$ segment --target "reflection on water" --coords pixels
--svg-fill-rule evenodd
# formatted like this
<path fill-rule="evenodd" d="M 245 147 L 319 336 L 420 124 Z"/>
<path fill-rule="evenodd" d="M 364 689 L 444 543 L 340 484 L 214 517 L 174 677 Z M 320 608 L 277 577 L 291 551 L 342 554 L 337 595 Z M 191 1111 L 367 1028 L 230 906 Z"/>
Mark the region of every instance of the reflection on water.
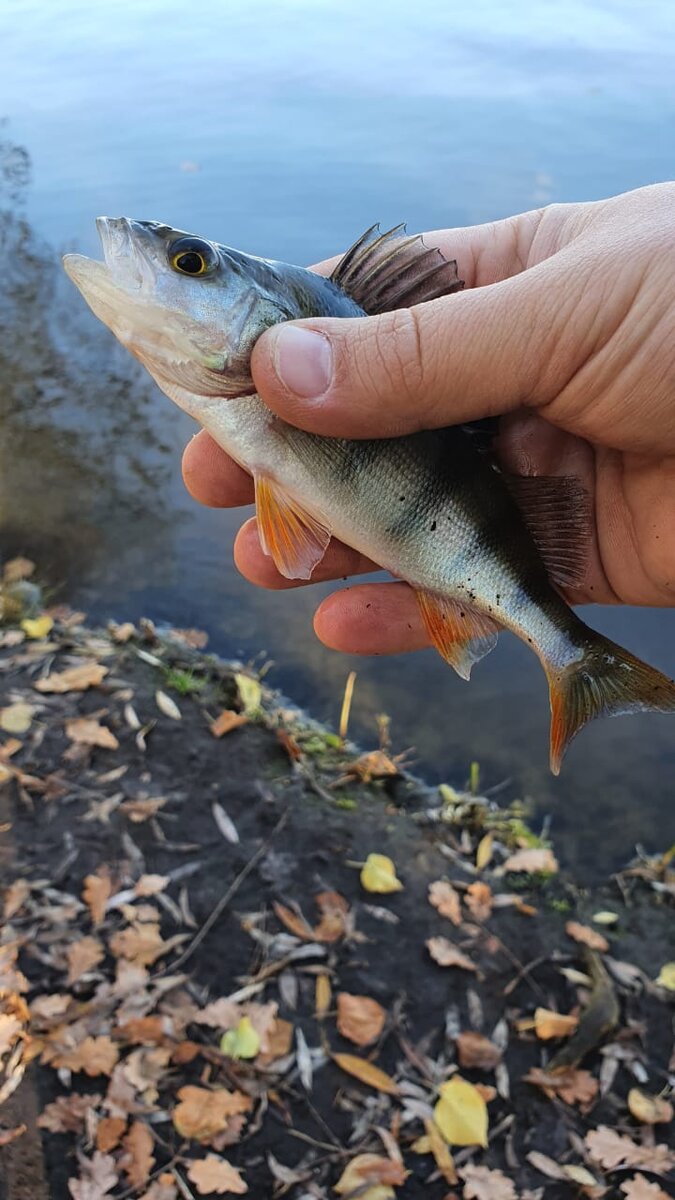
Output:
<path fill-rule="evenodd" d="M 575 743 L 559 781 L 547 772 L 548 710 L 545 682 L 533 655 L 507 636 L 466 686 L 432 652 L 388 660 L 350 660 L 323 650 L 311 633 L 311 613 L 322 588 L 267 595 L 245 585 L 231 566 L 230 548 L 239 515 L 202 510 L 188 501 L 179 479 L 179 452 L 192 427 L 90 315 L 58 268 L 58 250 L 97 252 L 93 218 L 101 212 L 159 218 L 249 250 L 295 261 L 311 261 L 350 243 L 373 219 L 425 228 L 490 219 L 542 203 L 607 195 L 672 174 L 675 104 L 672 87 L 675 18 L 669 0 L 642 5 L 625 0 L 448 4 L 341 0 L 237 0 L 219 6 L 195 0 L 188 15 L 181 0 L 127 0 L 110 7 L 77 0 L 5 0 L 1 13 L 0 117 L 7 116 L 0 159 L 0 512 L 3 553 L 19 550 L 39 559 L 62 594 L 95 617 L 147 615 L 209 630 L 213 648 L 248 658 L 264 650 L 276 661 L 271 679 L 320 717 L 335 721 L 346 672 L 358 668 L 354 733 L 373 741 L 376 713 L 389 712 L 397 748 L 412 744 L 426 775 L 462 783 L 472 759 L 480 759 L 486 786 L 511 778 L 508 794 L 530 794 L 549 813 L 566 860 L 591 872 L 626 857 L 635 841 L 658 847 L 675 840 L 675 817 L 671 799 L 675 749 L 674 722 L 657 716 L 598 723 Z M 666 671 L 675 672 L 672 612 L 594 611 L 586 615 L 597 626 Z"/>

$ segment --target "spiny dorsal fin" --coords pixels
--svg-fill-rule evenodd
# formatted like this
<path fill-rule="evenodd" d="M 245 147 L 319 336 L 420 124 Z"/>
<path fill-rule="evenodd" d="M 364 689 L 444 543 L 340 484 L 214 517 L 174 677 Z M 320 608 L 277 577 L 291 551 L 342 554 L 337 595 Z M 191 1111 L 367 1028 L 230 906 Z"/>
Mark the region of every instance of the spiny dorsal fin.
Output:
<path fill-rule="evenodd" d="M 590 553 L 591 522 L 590 497 L 576 478 L 539 476 L 522 477 L 505 475 L 504 479 L 518 505 L 553 582 L 564 587 L 578 587 L 584 582 Z"/>
<path fill-rule="evenodd" d="M 456 260 L 446 260 L 440 249 L 426 247 L 421 235 L 405 236 L 405 225 L 400 225 L 384 233 L 379 233 L 379 226 L 374 225 L 344 255 L 331 275 L 331 280 L 345 292 L 370 316 L 399 308 L 407 307 L 456 292 L 465 285 L 458 277 Z"/>

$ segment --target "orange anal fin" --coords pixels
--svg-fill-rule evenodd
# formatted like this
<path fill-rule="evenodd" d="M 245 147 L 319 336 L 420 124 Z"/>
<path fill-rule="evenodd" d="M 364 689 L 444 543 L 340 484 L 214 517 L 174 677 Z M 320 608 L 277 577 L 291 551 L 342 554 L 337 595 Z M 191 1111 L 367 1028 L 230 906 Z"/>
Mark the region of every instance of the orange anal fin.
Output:
<path fill-rule="evenodd" d="M 255 496 L 257 520 L 262 550 L 271 557 L 280 573 L 290 579 L 309 579 L 316 565 L 322 560 L 330 539 L 330 532 L 322 523 L 311 515 L 280 484 L 266 476 L 255 475 Z"/>
<path fill-rule="evenodd" d="M 497 643 L 499 627 L 496 623 L 473 607 L 442 596 L 436 593 L 420 589 L 416 593 L 426 630 L 433 645 L 462 678 L 468 680 L 473 665 L 491 651 Z"/>

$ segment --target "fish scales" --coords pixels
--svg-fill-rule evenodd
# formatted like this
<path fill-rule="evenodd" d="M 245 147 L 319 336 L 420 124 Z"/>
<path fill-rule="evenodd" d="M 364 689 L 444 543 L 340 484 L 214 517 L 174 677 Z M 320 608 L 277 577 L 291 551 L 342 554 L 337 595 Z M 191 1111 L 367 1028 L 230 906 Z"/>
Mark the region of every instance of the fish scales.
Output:
<path fill-rule="evenodd" d="M 99 218 L 104 264 L 69 254 L 63 264 L 93 310 L 146 367 L 166 394 L 203 425 L 229 454 L 254 476 L 260 541 L 281 572 L 291 578 L 308 579 L 335 536 L 413 587 L 430 640 L 462 677 L 495 645 L 499 628 L 511 629 L 538 654 L 548 678 L 551 708 L 550 768 L 557 774 L 567 745 L 585 723 L 595 716 L 648 709 L 675 711 L 675 688 L 672 681 L 585 625 L 564 600 L 559 587 L 578 585 L 583 578 L 589 529 L 588 505 L 577 483 L 568 479 L 507 479 L 461 426 L 391 439 L 357 441 L 319 437 L 289 426 L 271 413 L 255 393 L 249 363 L 255 341 L 270 324 L 300 317 L 361 316 L 433 300 L 462 289 L 455 264 L 398 228 L 382 234 L 374 226 L 344 255 L 329 279 L 299 267 L 259 258 L 155 222 Z"/>

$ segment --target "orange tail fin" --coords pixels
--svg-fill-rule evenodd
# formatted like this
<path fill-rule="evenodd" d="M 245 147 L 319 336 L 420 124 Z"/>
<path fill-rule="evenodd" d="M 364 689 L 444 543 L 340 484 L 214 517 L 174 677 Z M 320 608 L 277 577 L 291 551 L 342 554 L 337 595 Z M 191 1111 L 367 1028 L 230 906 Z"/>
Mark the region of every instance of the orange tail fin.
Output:
<path fill-rule="evenodd" d="M 549 684 L 551 712 L 550 757 L 551 771 L 558 776 L 565 752 L 575 735 L 591 720 L 600 715 L 612 716 L 630 712 L 650 710 L 665 712 L 675 711 L 675 682 L 601 635 L 593 634 L 583 658 L 560 672 L 549 666 L 546 671 Z"/>

